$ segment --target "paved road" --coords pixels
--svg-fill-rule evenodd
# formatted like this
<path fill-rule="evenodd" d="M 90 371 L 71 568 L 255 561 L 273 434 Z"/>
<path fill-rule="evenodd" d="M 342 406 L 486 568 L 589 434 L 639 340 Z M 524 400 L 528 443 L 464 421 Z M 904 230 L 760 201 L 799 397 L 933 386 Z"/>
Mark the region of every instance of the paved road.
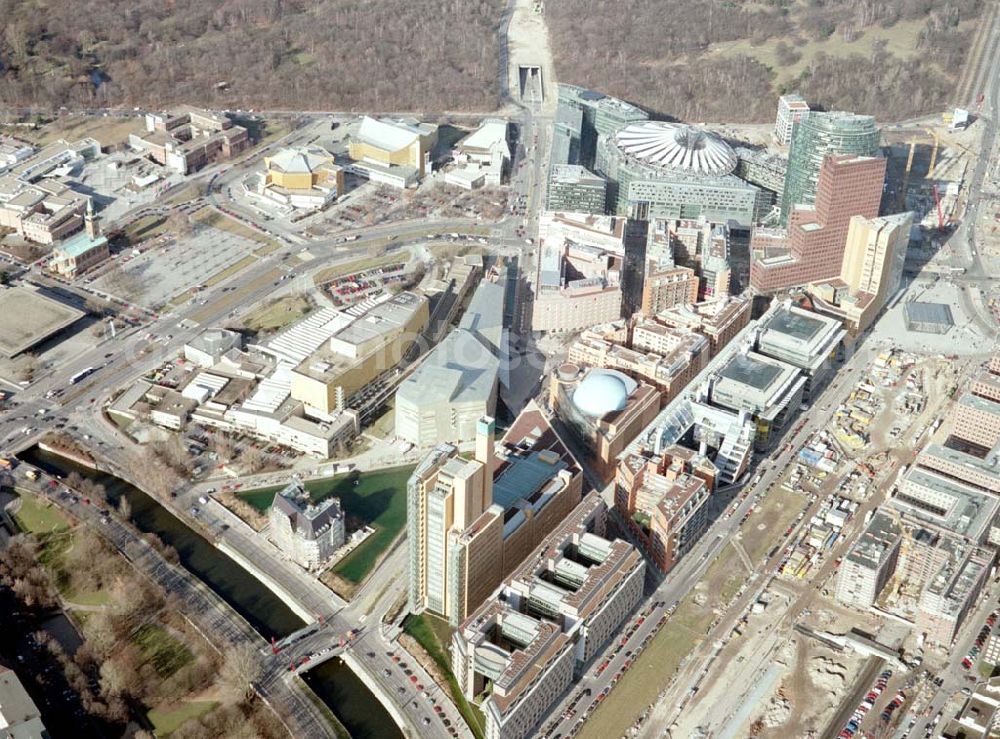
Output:
<path fill-rule="evenodd" d="M 639 609 L 650 609 L 644 623 L 622 644 L 620 639 L 614 641 L 594 659 L 583 679 L 554 707 L 544 725 L 546 736 L 568 736 L 575 732 L 586 709 L 597 696 L 610 687 L 627 660 L 634 660 L 642 644 L 656 628 L 659 621 L 677 603 L 689 594 L 727 544 L 737 536 L 742 518 L 750 508 L 760 503 L 759 493 L 771 488 L 802 445 L 815 432 L 826 426 L 847 386 L 853 382 L 853 378 L 877 353 L 878 347 L 866 345 L 843 366 L 832 381 L 813 402 L 814 410 L 804 417 L 798 430 L 793 426 L 778 443 L 780 451 L 764 460 L 755 468 L 761 477 L 739 504 L 726 503 L 723 508 L 735 506 L 729 516 L 722 515 L 715 520 L 700 540 L 641 605 Z M 677 703 L 676 698 L 667 698 L 658 708 L 659 721 L 651 720 L 648 727 L 661 733 Z M 595 670 L 606 658 L 610 665 L 598 676 L 594 675 Z M 775 532 L 775 545 L 788 538 L 783 532 Z M 742 492 L 742 486 L 735 486 L 728 494 L 735 497 Z M 684 692 L 690 687 L 680 679 L 682 687 L 672 692 Z M 565 718 L 560 717 L 569 708 L 575 709 L 575 713 Z M 767 570 L 755 563 L 758 574 Z M 665 676 L 657 675 L 652 679 L 663 680 Z M 809 521 L 808 513 L 801 521 Z"/>

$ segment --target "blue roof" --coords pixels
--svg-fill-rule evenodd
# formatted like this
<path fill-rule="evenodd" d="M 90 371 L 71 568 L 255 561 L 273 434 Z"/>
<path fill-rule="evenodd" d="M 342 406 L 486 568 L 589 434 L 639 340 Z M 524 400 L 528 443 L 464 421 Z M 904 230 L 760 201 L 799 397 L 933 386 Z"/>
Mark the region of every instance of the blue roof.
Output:
<path fill-rule="evenodd" d="M 95 248 L 105 245 L 108 241 L 105 236 L 99 235 L 97 239 L 92 240 L 87 233 L 84 231 L 75 235 L 58 247 L 72 257 L 77 257 Z"/>

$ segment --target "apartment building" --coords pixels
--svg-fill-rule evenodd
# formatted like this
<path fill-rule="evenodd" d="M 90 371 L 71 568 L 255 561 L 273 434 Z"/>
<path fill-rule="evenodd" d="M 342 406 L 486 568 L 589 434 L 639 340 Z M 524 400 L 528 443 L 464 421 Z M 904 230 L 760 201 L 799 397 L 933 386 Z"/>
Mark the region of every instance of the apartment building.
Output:
<path fill-rule="evenodd" d="M 994 551 L 975 546 L 949 538 L 943 538 L 938 546 L 946 556 L 942 557 L 940 565 L 931 575 L 920 595 L 915 627 L 918 632 L 924 634 L 927 641 L 947 648 L 951 646 L 964 620 L 974 608 L 988 578 L 995 556 Z"/>
<path fill-rule="evenodd" d="M 725 346 L 743 330 L 750 323 L 752 302 L 743 296 L 730 296 L 693 304 L 677 305 L 669 309 L 658 312 L 653 320 L 667 327 L 684 329 L 704 335 L 709 341 L 712 356 L 719 354 Z"/>
<path fill-rule="evenodd" d="M 809 103 L 801 95 L 795 94 L 788 94 L 780 97 L 779 100 L 773 138 L 780 146 L 787 146 L 791 143 L 793 126 L 811 113 Z"/>
<path fill-rule="evenodd" d="M 556 700 L 568 689 L 574 678 L 627 619 L 642 597 L 645 564 L 635 548 L 623 541 L 605 539 L 606 506 L 594 492 L 577 505 L 564 522 L 510 574 L 488 600 L 464 621 L 451 639 L 452 664 L 463 693 L 470 700 L 481 700 L 480 707 L 486 719 L 486 736 L 492 739 L 522 739 L 531 735 Z"/>
<path fill-rule="evenodd" d="M 860 610 L 866 610 L 874 605 L 883 588 L 894 573 L 898 559 L 903 532 L 896 518 L 882 511 L 876 511 L 870 522 L 844 558 L 838 571 L 835 597 L 842 604 Z"/>
<path fill-rule="evenodd" d="M 669 328 L 657 323 L 640 319 L 635 325 L 630 339 L 626 330 L 625 335 L 603 338 L 592 330 L 583 332 L 578 340 L 569 346 L 567 352 L 567 361 L 578 365 L 622 371 L 633 379 L 652 385 L 659 391 L 661 404 L 668 402 L 688 384 L 707 364 L 710 353 L 709 342 L 703 335 L 686 330 Z"/>
<path fill-rule="evenodd" d="M 328 497 L 317 503 L 312 502 L 308 492 L 297 478 L 276 494 L 268 513 L 269 524 L 268 535 L 283 553 L 300 566 L 309 570 L 316 570 L 329 561 L 333 555 L 345 542 L 345 521 L 339 498 Z"/>
<path fill-rule="evenodd" d="M 662 573 L 668 573 L 703 535 L 709 524 L 707 505 L 718 475 L 715 465 L 706 457 L 692 450 L 672 445 L 659 454 L 648 452 L 627 454 L 619 463 L 615 480 L 615 507 L 630 528 L 650 562 Z"/>

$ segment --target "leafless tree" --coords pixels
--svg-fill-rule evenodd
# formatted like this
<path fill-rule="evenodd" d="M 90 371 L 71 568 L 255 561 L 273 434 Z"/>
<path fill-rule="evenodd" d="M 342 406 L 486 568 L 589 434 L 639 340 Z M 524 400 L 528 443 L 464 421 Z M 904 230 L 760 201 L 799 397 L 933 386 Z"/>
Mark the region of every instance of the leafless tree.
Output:
<path fill-rule="evenodd" d="M 220 674 L 220 680 L 229 690 L 236 700 L 245 700 L 255 693 L 251 684 L 260 677 L 260 665 L 256 651 L 248 644 L 241 644 L 226 651 Z"/>

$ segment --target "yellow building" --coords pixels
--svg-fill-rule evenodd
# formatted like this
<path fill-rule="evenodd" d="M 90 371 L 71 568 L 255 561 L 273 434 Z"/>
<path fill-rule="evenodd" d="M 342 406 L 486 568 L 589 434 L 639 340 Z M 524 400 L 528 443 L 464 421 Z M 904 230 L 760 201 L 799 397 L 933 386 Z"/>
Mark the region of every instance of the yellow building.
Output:
<path fill-rule="evenodd" d="M 419 178 L 425 175 L 429 156 L 437 142 L 437 126 L 410 120 L 377 119 L 365 116 L 349 145 L 349 154 L 352 160 L 362 164 L 362 168 L 374 181 L 383 170 L 391 171 L 395 168 L 412 169 Z M 374 169 L 368 173 L 365 164 L 374 165 Z"/>
<path fill-rule="evenodd" d="M 900 288 L 913 218 L 911 211 L 898 214 L 874 218 L 855 216 L 851 218 L 839 277 L 809 286 L 808 290 L 820 312 L 831 313 L 844 320 L 852 334 L 859 334 L 868 328 L 888 301 Z"/>
<path fill-rule="evenodd" d="M 351 397 L 397 365 L 430 321 L 427 298 L 410 292 L 404 292 L 376 303 L 366 312 L 340 328 L 321 349 L 305 358 L 291 373 L 291 397 L 326 414 L 348 406 Z"/>
<path fill-rule="evenodd" d="M 319 207 L 336 197 L 344 191 L 344 176 L 342 168 L 335 164 L 333 156 L 323 149 L 316 147 L 295 147 L 283 149 L 264 160 L 266 169 L 263 184 L 263 193 L 272 199 L 298 207 Z"/>
<path fill-rule="evenodd" d="M 463 622 L 542 541 L 559 525 L 582 498 L 582 469 L 538 406 L 532 401 L 519 415 L 499 445 L 495 444 L 495 422 L 490 416 L 477 419 L 475 454 L 471 460 L 460 454 L 457 446 L 446 443 L 437 445 L 416 468 L 407 485 L 409 608 L 413 613 L 428 610 L 448 619 L 454 627 Z"/>

